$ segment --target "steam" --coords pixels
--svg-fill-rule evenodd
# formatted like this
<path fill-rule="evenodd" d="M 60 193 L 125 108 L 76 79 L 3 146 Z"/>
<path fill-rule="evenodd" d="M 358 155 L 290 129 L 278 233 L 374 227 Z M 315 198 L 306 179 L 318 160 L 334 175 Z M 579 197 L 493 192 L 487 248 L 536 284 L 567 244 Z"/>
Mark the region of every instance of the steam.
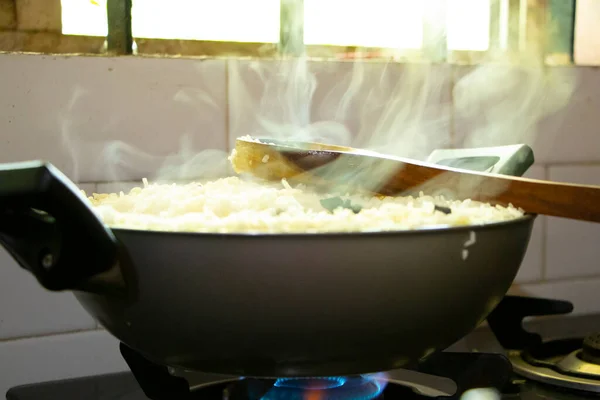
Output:
<path fill-rule="evenodd" d="M 74 134 L 72 124 L 72 119 L 68 116 L 72 114 L 76 104 L 86 92 L 81 87 L 76 87 L 70 100 L 66 106 L 65 115 L 61 115 L 59 118 L 59 122 L 61 125 L 61 137 L 63 146 L 67 149 L 67 154 L 69 159 L 70 167 L 69 169 L 72 171 L 72 175 L 71 179 L 75 182 L 79 182 L 80 166 L 79 168 L 80 161 L 78 155 L 78 148 L 79 146 L 78 135 Z"/>
<path fill-rule="evenodd" d="M 471 127 L 462 132 L 457 132 L 458 138 L 462 140 L 466 147 L 494 146 L 526 142 L 531 143 L 542 139 L 550 133 L 538 131 L 538 124 L 546 117 L 553 114 L 565 106 L 571 97 L 574 86 L 573 76 L 567 71 L 529 64 L 524 66 L 502 65 L 482 65 L 474 69 L 458 80 L 453 90 L 455 115 L 458 121 L 469 121 Z"/>
<path fill-rule="evenodd" d="M 301 58 L 295 59 L 243 62 L 230 64 L 230 89 L 234 95 L 229 98 L 231 122 L 231 140 L 244 135 L 294 141 L 310 141 L 352 146 L 374 150 L 384 150 L 389 154 L 421 159 L 425 159 L 432 149 L 450 145 L 451 100 L 450 95 L 450 81 L 445 79 L 449 67 L 421 64 L 409 65 L 374 63 L 335 61 L 328 63 Z"/>
<path fill-rule="evenodd" d="M 229 80 L 231 95 L 229 99 L 231 123 L 230 128 L 230 141 L 233 142 L 238 137 L 247 135 L 294 141 L 313 141 L 340 144 L 351 144 L 351 133 L 343 123 L 346 114 L 344 109 L 345 105 L 343 100 L 338 108 L 333 108 L 326 118 L 321 118 L 319 114 L 325 110 L 315 110 L 315 93 L 317 89 L 317 78 L 314 72 L 310 70 L 311 64 L 306 58 L 293 59 L 244 62 L 230 62 Z M 256 99 L 257 92 L 261 98 Z"/>
<path fill-rule="evenodd" d="M 519 53 L 496 51 L 485 63 L 472 66 L 455 66 L 447 64 L 312 60 L 305 56 L 277 59 L 240 59 L 227 61 L 227 107 L 229 151 L 235 144 L 235 139 L 244 135 L 282 140 L 319 142 L 350 146 L 423 161 L 434 149 L 456 147 L 481 147 L 552 140 L 553 132 L 540 131 L 540 123 L 567 105 L 575 87 L 574 76 L 565 68 L 549 68 L 544 65 L 542 51 L 545 43 L 538 40 L 541 31 L 530 25 Z M 153 154 L 118 139 L 104 142 L 82 139 L 69 122 L 75 113 L 74 106 L 86 92 L 76 89 L 63 117 L 63 142 L 69 150 L 75 171 L 80 168 L 82 149 L 87 147 L 95 169 L 107 171 L 111 180 L 122 180 L 124 176 L 140 178 L 152 171 L 151 179 L 167 181 L 210 179 L 231 174 L 225 149 L 203 149 L 195 144 L 200 136 L 209 134 L 196 125 L 184 132 L 155 132 L 154 135 L 170 135 L 179 141 L 179 150 L 166 154 Z M 337 164 L 328 165 L 326 173 L 368 183 L 369 188 L 376 191 L 395 171 L 392 163 L 374 164 L 362 171 L 335 170 L 348 167 L 341 159 Z M 173 103 L 179 107 L 218 110 L 225 102 L 219 102 L 209 90 L 188 88 L 173 95 Z M 504 188 L 487 189 L 490 196 Z M 443 183 L 444 175 L 435 179 Z M 430 43 L 427 48 L 440 47 Z M 477 191 L 476 184 L 470 190 Z"/>
<path fill-rule="evenodd" d="M 187 72 L 199 80 L 199 84 L 188 85 L 180 83 L 182 79 L 178 76 L 166 77 L 156 76 L 156 80 L 169 80 L 174 82 L 157 89 L 158 84 L 143 79 L 131 81 L 130 73 L 114 87 L 90 82 L 84 88 L 80 85 L 73 88 L 71 97 L 58 117 L 61 128 L 61 140 L 69 160 L 70 177 L 76 182 L 84 180 L 99 181 L 141 181 L 142 177 L 154 181 L 173 182 L 216 179 L 233 173 L 228 161 L 228 152 L 222 146 L 212 149 L 201 146 L 213 135 L 216 143 L 224 143 L 226 138 L 222 136 L 221 131 L 213 132 L 212 126 L 225 126 L 222 87 L 210 87 L 214 82 L 214 68 L 195 61 Z M 159 97 L 171 92 L 167 100 Z M 157 60 L 156 62 L 173 62 L 170 60 Z M 131 127 L 134 129 L 125 131 L 123 127 Z M 135 146 L 129 139 L 135 137 Z"/>
<path fill-rule="evenodd" d="M 520 49 L 490 51 L 487 60 L 474 66 L 452 66 L 447 64 L 359 62 L 328 62 L 312 61 L 304 57 L 289 59 L 230 63 L 230 106 L 232 121 L 230 142 L 243 135 L 281 140 L 322 142 L 371 150 L 391 156 L 403 157 L 424 161 L 434 149 L 454 147 L 483 147 L 525 143 L 536 149 L 536 143 L 552 141 L 556 132 L 540 131 L 540 124 L 567 105 L 575 87 L 574 75 L 567 68 L 550 68 L 544 65 L 545 31 L 532 14 L 522 17 L 528 21 L 527 29 L 518 33 Z M 337 161 L 322 168 L 318 173 L 322 176 L 376 191 L 397 171 L 397 164 L 389 161 L 371 162 L 359 169 L 348 170 L 348 163 L 341 156 Z M 505 189 L 505 183 L 481 188 L 477 179 L 452 180 L 456 193 L 469 197 L 469 193 L 490 199 Z M 424 189 L 452 196 L 453 192 L 441 187 L 451 183 L 443 173 L 415 190 Z M 427 48 L 440 49 L 436 43 L 429 43 Z M 440 40 L 439 29 L 430 29 Z"/>

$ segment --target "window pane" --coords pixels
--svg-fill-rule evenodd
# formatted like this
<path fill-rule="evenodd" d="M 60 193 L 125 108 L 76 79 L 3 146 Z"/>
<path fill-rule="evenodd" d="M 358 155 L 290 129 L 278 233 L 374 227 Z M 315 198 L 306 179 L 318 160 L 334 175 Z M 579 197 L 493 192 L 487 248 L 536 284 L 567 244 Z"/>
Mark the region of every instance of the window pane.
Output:
<path fill-rule="evenodd" d="M 106 5 L 106 0 L 61 0 L 62 14 L 62 34 L 93 36 L 106 36 L 108 31 Z"/>
<path fill-rule="evenodd" d="M 304 34 L 305 44 L 351 45 L 367 47 L 403 48 L 408 49 L 421 48 L 423 36 L 423 2 L 414 0 L 304 0 L 304 19 L 305 23 Z"/>
<path fill-rule="evenodd" d="M 154 38 L 276 43 L 279 39 L 279 16 L 280 0 L 168 0 L 133 0 L 133 32 L 135 37 Z M 305 14 L 304 40 L 306 44 L 322 44 L 413 49 L 421 48 L 423 39 L 423 1 L 407 0 L 304 0 Z M 489 49 L 490 0 L 447 0 L 447 45 L 450 50 L 485 50 Z M 63 34 L 107 36 L 106 0 L 61 0 Z"/>
<path fill-rule="evenodd" d="M 447 0 L 447 45 L 449 50 L 464 50 L 483 51 L 488 50 L 489 46 L 490 12 L 490 0 Z"/>
<path fill-rule="evenodd" d="M 138 0 L 134 0 L 132 11 L 132 28 L 134 37 L 149 38 L 180 39 L 249 42 L 258 42 L 275 43 L 279 41 L 280 0 Z"/>
<path fill-rule="evenodd" d="M 597 0 L 577 0 L 576 9 L 574 55 L 576 64 L 585 65 L 600 65 L 600 27 L 598 23 L 600 20 L 600 2 Z"/>

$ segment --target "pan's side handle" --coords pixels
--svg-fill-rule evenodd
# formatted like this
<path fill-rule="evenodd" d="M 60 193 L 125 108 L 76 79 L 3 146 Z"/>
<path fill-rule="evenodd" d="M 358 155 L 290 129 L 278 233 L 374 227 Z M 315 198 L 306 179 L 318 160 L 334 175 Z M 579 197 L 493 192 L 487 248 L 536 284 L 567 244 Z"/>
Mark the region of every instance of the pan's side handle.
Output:
<path fill-rule="evenodd" d="M 9 164 L 0 164 L 0 242 L 20 265 L 32 273 L 43 287 L 51 291 L 68 290 L 96 291 L 108 288 L 125 287 L 118 263 L 118 242 L 110 229 L 106 228 L 87 203 L 87 199 L 71 181 L 51 164 L 37 161 Z"/>

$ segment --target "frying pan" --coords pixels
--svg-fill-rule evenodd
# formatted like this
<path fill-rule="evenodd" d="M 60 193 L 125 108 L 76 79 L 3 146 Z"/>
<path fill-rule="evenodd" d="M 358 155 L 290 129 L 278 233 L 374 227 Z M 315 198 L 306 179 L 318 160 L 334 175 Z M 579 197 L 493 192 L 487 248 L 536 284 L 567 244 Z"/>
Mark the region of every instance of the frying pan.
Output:
<path fill-rule="evenodd" d="M 36 161 L 0 165 L 0 241 L 20 266 L 32 273 L 43 287 L 52 291 L 72 291 L 80 304 L 116 338 L 152 362 L 173 367 L 206 372 L 259 377 L 326 376 L 368 373 L 406 367 L 452 344 L 480 324 L 508 291 L 526 251 L 535 217 L 531 214 L 512 221 L 474 226 L 391 232 L 302 234 L 234 234 L 180 233 L 109 228 L 100 221 L 74 183 L 49 163 Z M 472 241 L 466 258 L 463 250 Z"/>

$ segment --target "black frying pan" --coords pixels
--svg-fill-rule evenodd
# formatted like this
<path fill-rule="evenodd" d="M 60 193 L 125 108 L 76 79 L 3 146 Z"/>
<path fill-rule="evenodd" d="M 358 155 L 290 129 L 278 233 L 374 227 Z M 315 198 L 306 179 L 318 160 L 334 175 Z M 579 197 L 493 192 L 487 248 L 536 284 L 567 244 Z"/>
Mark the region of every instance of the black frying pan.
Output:
<path fill-rule="evenodd" d="M 45 289 L 73 291 L 82 306 L 119 340 L 156 363 L 208 372 L 263 377 L 344 375 L 382 371 L 406 366 L 452 344 L 475 328 L 490 313 L 509 289 L 526 251 L 535 216 L 528 215 L 517 220 L 481 226 L 384 233 L 307 234 L 219 234 L 169 233 L 108 228 L 97 218 L 75 185 L 51 165 L 37 162 L 0 165 L 0 241 L 21 266 L 31 272 Z M 468 250 L 468 257 L 464 257 L 465 241 L 477 240 Z"/>

